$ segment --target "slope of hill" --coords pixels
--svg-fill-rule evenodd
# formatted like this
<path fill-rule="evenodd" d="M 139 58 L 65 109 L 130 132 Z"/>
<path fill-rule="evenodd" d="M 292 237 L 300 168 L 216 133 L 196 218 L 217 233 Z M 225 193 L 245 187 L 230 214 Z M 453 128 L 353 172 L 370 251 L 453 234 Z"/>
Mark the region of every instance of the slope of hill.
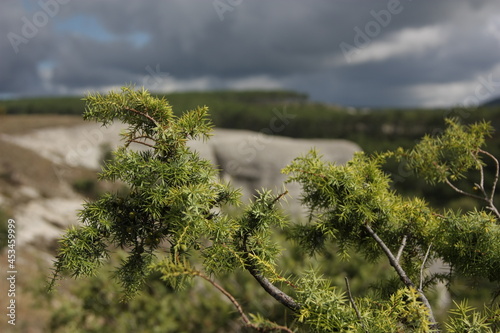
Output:
<path fill-rule="evenodd" d="M 482 103 L 482 107 L 500 107 L 500 97 L 498 97 L 494 99 L 488 101 L 483 104 Z"/>

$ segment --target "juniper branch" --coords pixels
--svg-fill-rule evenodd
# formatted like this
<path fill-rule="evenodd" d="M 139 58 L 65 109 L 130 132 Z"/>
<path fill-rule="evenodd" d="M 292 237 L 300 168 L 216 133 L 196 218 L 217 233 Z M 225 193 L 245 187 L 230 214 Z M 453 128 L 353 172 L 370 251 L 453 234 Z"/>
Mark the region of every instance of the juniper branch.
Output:
<path fill-rule="evenodd" d="M 258 269 L 251 265 L 246 268 L 252 276 L 253 276 L 266 292 L 279 302 L 296 313 L 300 309 L 300 305 L 292 297 L 288 295 L 269 281 Z"/>
<path fill-rule="evenodd" d="M 370 235 L 377 243 L 381 247 L 383 251 L 386 255 L 391 265 L 396 271 L 402 282 L 408 287 L 412 288 L 417 289 L 415 285 L 407 275 L 404 270 L 398 262 L 391 251 L 385 243 L 369 225 L 366 223 L 363 225 Z M 429 319 L 431 323 L 432 329 L 437 327 L 436 321 L 433 314 L 432 308 L 428 300 L 422 290 L 417 290 L 419 294 L 421 302 L 427 307 L 429 314 Z"/>
<path fill-rule="evenodd" d="M 243 236 L 243 249 L 244 253 L 243 257 L 245 262 L 246 269 L 257 281 L 266 292 L 275 299 L 282 304 L 296 313 L 300 309 L 300 305 L 290 296 L 270 282 L 255 265 L 251 262 L 247 246 L 248 234 Z"/>
<path fill-rule="evenodd" d="M 288 327 L 282 326 L 272 323 L 271 327 L 267 328 L 260 327 L 251 322 L 247 315 L 245 313 L 242 307 L 232 294 L 230 293 L 219 284 L 204 274 L 198 271 L 192 271 L 191 274 L 199 277 L 203 279 L 209 283 L 223 294 L 234 306 L 240 315 L 245 325 L 246 326 L 255 329 L 256 331 L 263 332 L 278 330 L 286 332 L 293 333 Z"/>

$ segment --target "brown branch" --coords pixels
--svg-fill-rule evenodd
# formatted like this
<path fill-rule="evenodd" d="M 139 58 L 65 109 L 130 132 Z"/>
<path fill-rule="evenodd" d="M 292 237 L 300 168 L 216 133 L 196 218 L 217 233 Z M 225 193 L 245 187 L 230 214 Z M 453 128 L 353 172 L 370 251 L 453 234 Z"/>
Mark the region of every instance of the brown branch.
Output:
<path fill-rule="evenodd" d="M 130 111 L 142 116 L 153 122 L 156 126 L 159 126 L 158 122 L 152 117 L 148 114 L 137 110 L 133 108 L 127 107 L 119 104 L 115 102 L 110 102 L 110 104 L 112 104 L 126 111 Z"/>
<path fill-rule="evenodd" d="M 124 107 L 125 110 L 133 112 L 142 116 L 153 122 L 155 125 L 159 126 L 158 122 L 152 117 L 148 114 L 137 110 L 133 108 L 130 108 Z"/>
<path fill-rule="evenodd" d="M 273 325 L 272 327 L 266 328 L 259 327 L 251 322 L 247 315 L 244 313 L 243 309 L 237 300 L 226 290 L 220 285 L 211 279 L 207 276 L 198 271 L 194 271 L 193 274 L 202 278 L 208 282 L 217 289 L 225 296 L 229 299 L 229 300 L 235 307 L 239 313 L 245 325 L 246 326 L 254 329 L 258 331 L 263 332 L 278 330 L 286 332 L 293 333 L 288 327 L 282 326 L 272 323 Z"/>
<path fill-rule="evenodd" d="M 295 289 L 297 289 L 297 286 L 290 281 L 284 277 L 278 274 L 277 277 L 285 283 L 291 287 Z"/>
<path fill-rule="evenodd" d="M 140 135 L 142 136 L 137 136 L 133 138 L 134 140 L 141 139 L 148 139 L 154 142 L 156 142 L 156 140 L 152 137 L 148 135 Z"/>
<path fill-rule="evenodd" d="M 288 190 L 284 190 L 286 191 L 282 193 L 275 198 L 272 203 L 273 203 L 273 205 L 278 201 L 284 197 L 284 196 L 288 194 Z"/>
<path fill-rule="evenodd" d="M 432 212 L 430 213 L 434 216 L 438 216 L 437 217 L 445 219 L 447 217 L 443 215 L 438 213 Z"/>
<path fill-rule="evenodd" d="M 135 143 L 144 145 L 151 148 L 154 148 L 155 146 L 151 144 L 147 143 L 143 141 L 140 141 L 136 140 L 140 138 L 133 138 L 135 139 L 131 139 L 127 140 L 126 148 L 127 147 L 128 147 L 130 143 Z"/>
<path fill-rule="evenodd" d="M 241 306 L 233 296 L 221 286 L 217 283 L 205 275 L 200 272 L 194 272 L 193 274 L 198 276 L 202 278 L 211 284 L 229 299 L 230 301 L 235 307 L 240 314 L 246 326 L 247 325 L 251 325 L 250 321 L 244 312 Z"/>

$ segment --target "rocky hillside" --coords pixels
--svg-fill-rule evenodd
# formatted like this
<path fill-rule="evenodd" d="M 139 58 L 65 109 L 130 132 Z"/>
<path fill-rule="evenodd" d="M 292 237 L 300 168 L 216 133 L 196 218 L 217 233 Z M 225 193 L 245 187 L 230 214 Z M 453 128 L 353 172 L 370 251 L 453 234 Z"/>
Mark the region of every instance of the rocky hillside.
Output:
<path fill-rule="evenodd" d="M 3 116 L 0 121 L 0 207 L 15 219 L 20 228 L 17 234 L 18 244 L 37 244 L 39 248 L 50 250 L 55 245 L 53 241 L 60 235 L 63 229 L 77 222 L 77 212 L 86 197 L 96 192 L 112 189 L 113 184 L 104 184 L 96 185 L 96 174 L 100 169 L 104 158 L 120 144 L 120 133 L 123 128 L 123 124 L 114 124 L 106 129 L 94 123 L 84 123 L 79 117 L 49 116 Z M 306 153 L 312 148 L 317 148 L 327 160 L 343 164 L 352 157 L 353 153 L 360 150 L 359 146 L 347 140 L 303 140 L 267 135 L 251 131 L 216 129 L 213 138 L 207 142 L 190 142 L 191 147 L 199 152 L 201 156 L 211 160 L 215 166 L 221 170 L 221 176 L 232 183 L 236 187 L 241 187 L 245 197 L 250 198 L 256 189 L 267 188 L 279 191 L 285 178 L 279 171 L 294 158 Z M 287 187 L 291 195 L 286 209 L 294 215 L 302 212 L 297 200 L 299 196 L 298 189 L 293 183 Z"/>

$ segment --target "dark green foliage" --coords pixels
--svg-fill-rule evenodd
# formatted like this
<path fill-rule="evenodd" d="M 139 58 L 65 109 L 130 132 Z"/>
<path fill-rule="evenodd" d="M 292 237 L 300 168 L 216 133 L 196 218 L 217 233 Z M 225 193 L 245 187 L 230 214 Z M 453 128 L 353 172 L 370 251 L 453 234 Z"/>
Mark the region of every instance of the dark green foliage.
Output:
<path fill-rule="evenodd" d="M 81 97 L 41 97 L 37 98 L 29 98 L 10 100 L 4 100 L 0 101 L 0 109 L 3 109 L 5 114 L 13 115 L 16 114 L 72 114 L 81 115 L 84 110 L 84 103 L 81 99 Z"/>
<path fill-rule="evenodd" d="M 135 91 L 124 87 L 122 93 L 111 93 L 106 96 L 92 95 L 87 98 L 88 108 L 83 118 L 99 121 L 106 125 L 117 119 L 129 124 L 128 131 L 124 134 L 125 146 L 116 151 L 112 160 L 107 162 L 100 176 L 101 180 L 122 181 L 130 186 L 130 191 L 125 195 L 108 193 L 95 201 L 86 204 L 80 218 L 86 227 L 71 231 L 62 241 L 57 267 L 67 267 L 75 276 L 92 274 L 107 253 L 105 243 L 130 249 L 130 255 L 115 273 L 125 288 L 127 296 L 136 291 L 148 274 L 154 251 L 162 244 L 167 243 L 173 256 L 178 257 L 200 242 L 201 232 L 218 222 L 219 215 L 211 210 L 237 199 L 238 194 L 217 180 L 217 171 L 206 161 L 200 159 L 196 153 L 189 151 L 186 145 L 187 140 L 207 136 L 211 128 L 206 108 L 198 108 L 177 118 L 166 101 L 152 97 L 145 91 Z M 145 145 L 153 149 L 144 152 L 126 149 L 132 143 Z M 93 246 L 85 247 L 86 242 L 92 242 Z"/>
<path fill-rule="evenodd" d="M 92 198 L 96 198 L 97 196 L 97 184 L 95 179 L 78 179 L 80 180 L 76 180 L 73 184 L 73 189 L 77 192 L 84 195 L 84 196 Z"/>

